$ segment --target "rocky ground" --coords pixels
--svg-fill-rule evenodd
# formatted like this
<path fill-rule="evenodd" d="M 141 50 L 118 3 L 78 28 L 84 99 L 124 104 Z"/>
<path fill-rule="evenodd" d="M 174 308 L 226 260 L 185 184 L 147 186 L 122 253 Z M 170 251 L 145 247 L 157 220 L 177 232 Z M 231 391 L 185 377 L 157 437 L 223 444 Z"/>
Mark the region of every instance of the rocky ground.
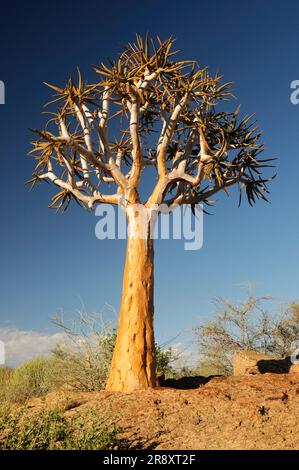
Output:
<path fill-rule="evenodd" d="M 71 415 L 84 407 L 96 407 L 100 404 L 103 409 L 111 410 L 122 429 L 121 436 L 128 444 L 129 448 L 139 448 L 168 450 L 207 449 L 299 449 L 299 373 L 277 374 L 266 373 L 261 375 L 234 377 L 216 377 L 209 379 L 198 378 L 164 382 L 164 386 L 153 390 L 128 394 L 103 392 L 81 393 L 68 393 L 67 398 L 68 404 L 66 414 Z M 60 400 L 66 400 L 66 396 L 54 394 L 46 399 L 50 406 Z M 39 406 L 40 401 L 34 400 L 30 406 L 34 407 Z"/>

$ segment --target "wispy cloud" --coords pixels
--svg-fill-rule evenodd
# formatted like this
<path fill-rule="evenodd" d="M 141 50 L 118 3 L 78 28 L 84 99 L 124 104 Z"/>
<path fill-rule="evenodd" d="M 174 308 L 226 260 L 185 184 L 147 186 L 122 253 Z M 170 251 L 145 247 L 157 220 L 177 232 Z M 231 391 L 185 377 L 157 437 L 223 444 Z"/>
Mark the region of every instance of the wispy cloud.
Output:
<path fill-rule="evenodd" d="M 197 351 L 190 349 L 190 345 L 187 345 L 182 342 L 178 342 L 170 346 L 172 350 L 174 359 L 172 365 L 176 370 L 180 370 L 186 368 L 190 369 L 196 367 L 198 363 L 199 359 L 199 355 Z"/>
<path fill-rule="evenodd" d="M 8 366 L 15 366 L 25 361 L 35 357 L 49 355 L 55 346 L 59 344 L 66 344 L 70 345 L 70 340 L 68 336 L 65 332 L 59 332 L 50 334 L 29 330 L 21 330 L 10 326 L 5 327 L 0 327 L 0 340 L 5 344 L 5 364 Z M 191 368 L 196 366 L 199 358 L 197 352 L 190 348 L 190 344 L 182 342 L 177 342 L 173 344 L 165 346 L 166 348 L 171 346 L 174 358 L 172 365 L 176 370 L 185 367 Z"/>
<path fill-rule="evenodd" d="M 16 365 L 24 361 L 34 357 L 49 354 L 54 347 L 58 344 L 65 343 L 67 339 L 66 334 L 62 332 L 47 334 L 35 331 L 28 331 L 10 327 L 2 327 L 0 330 L 0 340 L 5 344 L 5 361 L 6 365 Z"/>

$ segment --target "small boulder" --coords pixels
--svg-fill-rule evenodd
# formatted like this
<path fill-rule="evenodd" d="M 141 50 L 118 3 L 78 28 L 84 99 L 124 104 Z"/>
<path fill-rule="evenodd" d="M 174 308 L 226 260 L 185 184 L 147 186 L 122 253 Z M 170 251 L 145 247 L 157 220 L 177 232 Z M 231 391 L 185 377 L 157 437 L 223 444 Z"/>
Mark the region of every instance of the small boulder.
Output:
<path fill-rule="evenodd" d="M 259 361 L 266 361 L 273 360 L 273 356 L 256 352 L 251 350 L 241 350 L 235 352 L 233 358 L 233 372 L 235 376 L 244 375 L 252 375 L 261 373 L 258 366 Z"/>
<path fill-rule="evenodd" d="M 281 374 L 290 372 L 292 364 L 289 356 L 287 358 L 281 359 L 275 356 L 259 353 L 255 351 L 247 350 L 241 350 L 235 352 L 233 359 L 233 365 L 234 375 L 250 375 L 268 373 L 274 373 Z M 299 371 L 298 366 L 295 371 Z"/>

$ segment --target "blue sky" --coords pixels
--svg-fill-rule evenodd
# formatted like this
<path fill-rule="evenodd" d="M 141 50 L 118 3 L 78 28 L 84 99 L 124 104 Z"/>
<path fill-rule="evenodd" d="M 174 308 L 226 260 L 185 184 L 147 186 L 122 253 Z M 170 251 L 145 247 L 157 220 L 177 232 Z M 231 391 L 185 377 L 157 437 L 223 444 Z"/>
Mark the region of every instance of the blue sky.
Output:
<path fill-rule="evenodd" d="M 257 294 L 278 296 L 287 302 L 299 297 L 299 259 L 298 236 L 299 167 L 298 162 L 299 124 L 299 106 L 290 104 L 290 82 L 299 78 L 298 42 L 299 38 L 298 20 L 299 6 L 292 1 L 279 2 L 243 1 L 133 1 L 53 1 L 48 4 L 35 1 L 17 6 L 18 1 L 1 7 L 0 32 L 0 79 L 6 84 L 6 104 L 0 107 L 1 210 L 0 251 L 0 326 L 12 325 L 23 330 L 51 331 L 50 317 L 60 308 L 69 315 L 84 302 L 87 311 L 100 310 L 107 301 L 118 309 L 120 298 L 125 245 L 123 241 L 98 241 L 94 234 L 96 217 L 74 206 L 63 216 L 47 208 L 51 190 L 44 185 L 32 192 L 27 191 L 23 182 L 30 177 L 33 162 L 27 157 L 32 136 L 29 129 L 43 125 L 42 106 L 50 97 L 43 81 L 62 85 L 78 64 L 89 81 L 95 78 L 90 66 L 115 55 L 127 41 L 133 40 L 136 32 L 143 34 L 147 31 L 165 38 L 172 34 L 177 38 L 177 45 L 186 58 L 198 59 L 200 63 L 222 73 L 227 81 L 234 81 L 237 97 L 244 113 L 254 112 L 264 133 L 265 157 L 277 156 L 277 177 L 271 185 L 271 206 L 262 202 L 252 208 L 245 203 L 238 210 L 236 197 L 221 197 L 212 211 L 214 215 L 204 219 L 204 246 L 199 252 L 184 251 L 182 241 L 157 241 L 156 246 L 155 288 L 156 332 L 159 341 L 164 341 L 183 331 L 188 331 L 201 319 L 208 317 L 213 311 L 212 299 L 217 296 L 226 296 L 233 299 L 244 295 L 240 285 L 250 282 L 255 285 Z"/>

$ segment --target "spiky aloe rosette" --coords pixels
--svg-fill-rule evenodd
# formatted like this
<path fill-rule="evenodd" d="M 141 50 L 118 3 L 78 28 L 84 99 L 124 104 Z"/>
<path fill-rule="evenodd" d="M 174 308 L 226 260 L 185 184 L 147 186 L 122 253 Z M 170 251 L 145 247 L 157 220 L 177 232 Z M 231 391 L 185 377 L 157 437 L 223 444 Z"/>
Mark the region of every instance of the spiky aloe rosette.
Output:
<path fill-rule="evenodd" d="M 222 83 L 221 75 L 212 76 L 195 61 L 176 60 L 177 51 L 173 51 L 174 38 L 154 40 L 148 37 L 144 39 L 137 35 L 136 43 L 127 45 L 116 61 L 93 67 L 101 79 L 92 85 L 84 81 L 79 70 L 77 82 L 71 77 L 64 88 L 52 85 L 48 85 L 54 92 L 53 100 L 47 104 L 56 107 L 44 130 L 35 130 L 39 140 L 34 141 L 31 154 L 37 161 L 33 177 L 29 182 L 33 185 L 43 180 L 53 182 L 60 190 L 54 197 L 50 207 L 66 208 L 72 199 L 88 208 L 93 208 L 95 204 L 103 202 L 117 204 L 123 195 L 128 202 L 139 202 L 138 190 L 142 171 L 151 165 L 157 170 L 158 178 L 153 180 L 153 193 L 145 204 L 162 202 L 169 205 L 206 203 L 211 204 L 211 196 L 237 183 L 240 191 L 240 203 L 243 190 L 250 204 L 261 198 L 267 200 L 267 184 L 272 178 L 262 178 L 262 170 L 270 165 L 270 159 L 260 159 L 263 145 L 260 141 L 260 132 L 250 116 L 239 119 L 240 107 L 234 112 L 221 110 L 219 105 L 232 97 L 231 83 Z"/>

